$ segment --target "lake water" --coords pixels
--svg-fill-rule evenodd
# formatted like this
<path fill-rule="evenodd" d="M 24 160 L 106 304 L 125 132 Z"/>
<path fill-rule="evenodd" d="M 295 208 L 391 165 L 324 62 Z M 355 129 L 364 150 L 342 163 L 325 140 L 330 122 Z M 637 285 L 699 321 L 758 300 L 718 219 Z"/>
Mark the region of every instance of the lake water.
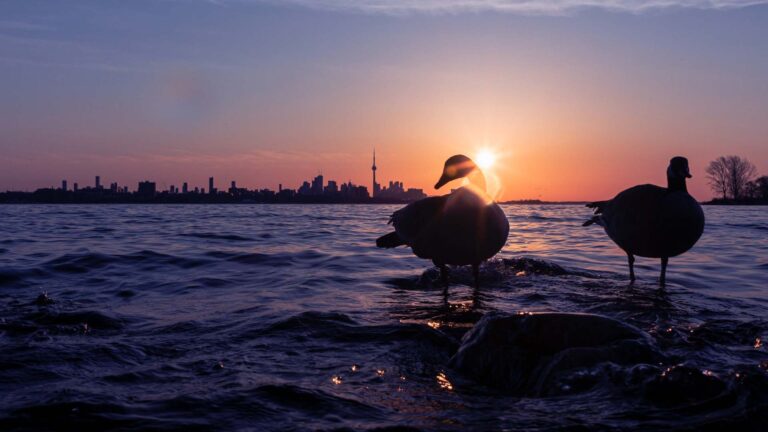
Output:
<path fill-rule="evenodd" d="M 377 250 L 374 238 L 388 232 L 387 218 L 397 206 L 375 205 L 84 205 L 4 205 L 0 213 L 0 430 L 82 429 L 157 430 L 242 430 L 369 429 L 399 426 L 430 430 L 508 429 L 513 430 L 716 430 L 735 425 L 743 429 L 764 430 L 768 405 L 768 351 L 763 343 L 768 335 L 768 207 L 705 207 L 707 225 L 701 241 L 687 254 L 670 260 L 667 291 L 658 291 L 659 261 L 637 258 L 638 283 L 628 286 L 626 258 L 599 227 L 580 226 L 591 212 L 576 205 L 504 206 L 512 229 L 504 251 L 482 268 L 482 288 L 473 290 L 469 269 L 454 269 L 447 297 L 430 262 L 412 256 L 409 249 Z M 598 313 L 647 331 L 668 358 L 665 364 L 643 365 L 643 374 L 661 375 L 666 368 L 682 364 L 719 378 L 727 390 L 712 400 L 670 405 L 649 402 L 635 384 L 617 379 L 615 373 L 595 371 L 587 389 L 558 397 L 512 397 L 467 381 L 447 366 L 464 332 L 488 311 L 524 312 L 553 311 Z M 565 272 L 551 270 L 547 264 L 561 265 Z"/>

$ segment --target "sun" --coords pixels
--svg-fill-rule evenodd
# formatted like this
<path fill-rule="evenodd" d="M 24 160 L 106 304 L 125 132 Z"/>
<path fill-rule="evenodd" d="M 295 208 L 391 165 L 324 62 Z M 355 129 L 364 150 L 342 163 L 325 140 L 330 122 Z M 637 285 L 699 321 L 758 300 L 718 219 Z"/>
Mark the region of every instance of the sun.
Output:
<path fill-rule="evenodd" d="M 496 160 L 496 155 L 492 152 L 488 150 L 484 149 L 479 151 L 476 156 L 476 162 L 478 166 L 482 169 L 486 170 L 492 167 Z"/>

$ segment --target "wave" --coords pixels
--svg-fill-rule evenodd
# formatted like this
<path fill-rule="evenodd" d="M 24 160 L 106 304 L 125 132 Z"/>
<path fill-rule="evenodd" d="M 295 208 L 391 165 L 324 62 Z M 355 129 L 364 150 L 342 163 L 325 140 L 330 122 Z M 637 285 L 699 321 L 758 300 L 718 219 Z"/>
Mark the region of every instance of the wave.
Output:
<path fill-rule="evenodd" d="M 72 273 L 84 273 L 111 265 L 124 265 L 128 266 L 137 265 L 141 266 L 168 265 L 186 269 L 197 267 L 209 263 L 209 260 L 197 259 L 183 257 L 159 253 L 149 250 L 144 250 L 124 255 L 110 255 L 92 252 L 77 254 L 66 254 L 49 261 L 43 264 L 55 272 Z"/>
<path fill-rule="evenodd" d="M 403 323 L 392 325 L 360 325 L 345 314 L 311 311 L 307 311 L 276 322 L 263 329 L 245 335 L 246 338 L 280 335 L 285 336 L 293 334 L 299 336 L 326 339 L 341 343 L 385 343 L 399 341 L 417 341 L 450 350 L 457 348 L 457 342 L 453 337 L 425 325 L 413 323 Z"/>
<path fill-rule="evenodd" d="M 192 237 L 204 239 L 222 240 L 229 241 L 254 241 L 254 239 L 249 237 L 245 237 L 232 234 L 225 234 L 203 233 L 184 233 L 179 236 Z"/>
<path fill-rule="evenodd" d="M 39 269 L 15 270 L 10 269 L 8 270 L 4 270 L 0 269 L 0 286 L 9 285 L 28 285 L 27 279 L 47 277 L 48 273 L 46 271 Z"/>
<path fill-rule="evenodd" d="M 298 264 L 316 264 L 320 261 L 332 259 L 332 255 L 318 252 L 314 250 L 305 250 L 295 253 L 289 253 L 267 254 L 255 252 L 247 253 L 236 253 L 220 251 L 209 251 L 204 254 L 209 257 L 236 263 L 252 265 L 286 266 L 290 266 Z"/>
<path fill-rule="evenodd" d="M 10 245 L 18 243 L 35 243 L 36 241 L 37 240 L 23 238 L 20 238 L 16 239 L 8 239 L 0 240 L 0 244 Z"/>
<path fill-rule="evenodd" d="M 295 430 L 314 429 L 321 425 L 324 429 L 338 427 L 338 418 L 355 419 L 378 423 L 387 422 L 386 414 L 371 406 L 350 397 L 344 397 L 316 389 L 310 389 L 291 384 L 272 383 L 258 385 L 236 391 L 221 390 L 192 395 L 183 395 L 161 398 L 147 396 L 128 399 L 118 397 L 76 391 L 60 392 L 29 405 L 13 409 L 8 416 L 0 419 L 0 426 L 4 431 L 21 430 L 48 430 L 54 423 L 59 430 L 110 430 L 133 431 L 153 430 L 172 431 L 222 431 L 238 429 L 247 424 L 246 429 L 261 430 Z M 296 427 L 302 423 L 308 427 Z M 288 423 L 285 416 L 291 416 Z"/>
<path fill-rule="evenodd" d="M 721 225 L 737 228 L 741 228 L 754 229 L 764 231 L 768 231 L 768 225 L 764 224 L 752 223 L 746 223 L 742 224 L 736 223 L 725 223 Z"/>

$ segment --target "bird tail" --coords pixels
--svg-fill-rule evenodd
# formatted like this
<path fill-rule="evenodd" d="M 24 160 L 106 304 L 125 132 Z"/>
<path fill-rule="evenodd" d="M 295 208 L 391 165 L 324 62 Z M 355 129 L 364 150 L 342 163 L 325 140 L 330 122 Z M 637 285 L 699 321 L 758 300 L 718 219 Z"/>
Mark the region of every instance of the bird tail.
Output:
<path fill-rule="evenodd" d="M 586 226 L 584 227 L 597 223 L 599 226 L 600 224 L 600 217 L 596 215 L 591 218 L 583 223 L 582 226 Z"/>
<path fill-rule="evenodd" d="M 586 204 L 586 207 L 594 209 L 594 214 L 599 214 L 603 212 L 605 205 L 610 201 L 596 201 L 598 202 L 593 202 Z"/>
<path fill-rule="evenodd" d="M 597 224 L 603 226 L 603 221 L 601 216 L 598 216 L 603 212 L 606 205 L 609 201 L 596 201 L 598 202 L 593 202 L 586 204 L 586 207 L 593 209 L 595 215 L 588 220 L 583 223 L 582 226 L 588 226 L 593 224 Z"/>
<path fill-rule="evenodd" d="M 394 248 L 398 246 L 405 245 L 405 243 L 395 231 L 378 238 L 376 242 L 377 247 L 382 248 Z"/>

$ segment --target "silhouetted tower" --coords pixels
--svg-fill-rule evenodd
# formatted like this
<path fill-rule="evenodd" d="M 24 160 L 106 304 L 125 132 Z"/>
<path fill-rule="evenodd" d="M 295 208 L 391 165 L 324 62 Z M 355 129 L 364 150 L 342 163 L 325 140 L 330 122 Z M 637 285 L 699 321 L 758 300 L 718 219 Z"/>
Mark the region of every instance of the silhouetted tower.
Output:
<path fill-rule="evenodd" d="M 67 180 L 62 180 L 61 187 L 61 188 L 63 191 L 67 191 Z"/>
<path fill-rule="evenodd" d="M 78 183 L 75 182 L 73 185 L 73 190 L 74 192 L 78 192 L 79 188 Z"/>
<path fill-rule="evenodd" d="M 100 176 L 95 176 L 95 188 L 97 189 L 101 189 L 100 178 Z"/>
<path fill-rule="evenodd" d="M 215 193 L 214 184 L 214 177 L 210 177 L 209 180 L 209 184 L 208 191 L 209 189 L 209 194 L 213 194 Z"/>
<path fill-rule="evenodd" d="M 182 193 L 184 194 L 188 193 L 188 183 L 186 182 L 184 182 L 182 188 Z"/>
<path fill-rule="evenodd" d="M 376 171 L 377 169 L 375 155 L 375 147 L 373 150 L 373 155 L 372 174 L 373 179 L 372 190 L 372 197 L 374 197 L 377 195 L 378 191 L 376 179 Z"/>

